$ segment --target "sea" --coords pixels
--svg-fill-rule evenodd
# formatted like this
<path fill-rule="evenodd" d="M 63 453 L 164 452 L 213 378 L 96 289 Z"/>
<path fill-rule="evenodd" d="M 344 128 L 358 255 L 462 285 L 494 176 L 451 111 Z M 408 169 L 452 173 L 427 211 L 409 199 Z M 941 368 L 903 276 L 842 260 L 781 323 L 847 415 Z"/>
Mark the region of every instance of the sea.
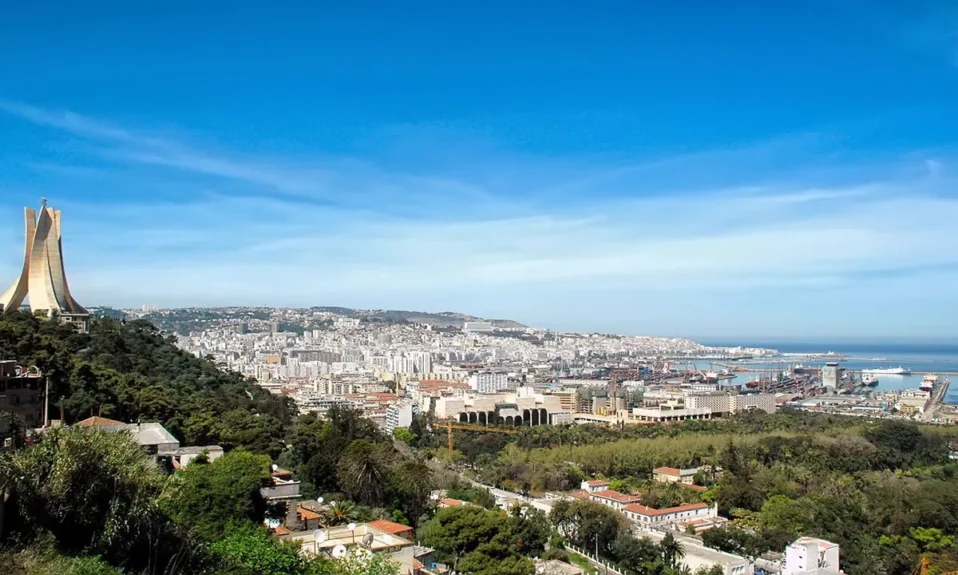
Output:
<path fill-rule="evenodd" d="M 742 366 L 754 369 L 781 371 L 797 364 L 807 367 L 821 367 L 828 361 L 837 361 L 820 357 L 810 359 L 787 354 L 822 355 L 830 352 L 843 356 L 839 361 L 840 366 L 848 370 L 859 371 L 863 369 L 904 367 L 914 372 L 924 372 L 939 374 L 952 382 L 944 402 L 958 405 L 958 375 L 944 375 L 948 373 L 958 374 L 958 342 L 907 342 L 899 343 L 877 342 L 797 342 L 793 341 L 733 342 L 714 342 L 701 342 L 713 346 L 735 346 L 776 349 L 783 355 L 771 358 L 748 360 Z M 880 374 L 877 390 L 894 390 L 916 388 L 921 384 L 924 375 L 888 375 Z M 761 374 L 753 372 L 739 373 L 729 383 L 733 385 L 743 384 Z"/>

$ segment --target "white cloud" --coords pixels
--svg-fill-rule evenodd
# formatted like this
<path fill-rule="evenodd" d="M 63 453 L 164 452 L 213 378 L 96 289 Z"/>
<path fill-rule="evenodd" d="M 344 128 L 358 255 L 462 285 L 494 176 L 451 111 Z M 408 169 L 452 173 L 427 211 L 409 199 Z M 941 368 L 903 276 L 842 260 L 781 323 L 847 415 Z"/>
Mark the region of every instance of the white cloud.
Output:
<path fill-rule="evenodd" d="M 141 194 L 118 201 L 93 200 L 81 188 L 64 199 L 67 264 L 74 292 L 86 303 L 185 305 L 194 304 L 265 303 L 292 305 L 332 303 L 379 306 L 450 308 L 501 316 L 531 311 L 546 324 L 598 313 L 597 326 L 628 320 L 629 314 L 660 313 L 679 300 L 721 302 L 740 293 L 769 296 L 762 305 L 812 292 L 837 301 L 847 297 L 842 291 L 868 286 L 858 301 L 899 297 L 902 288 L 941 297 L 930 285 L 909 283 L 910 270 L 921 270 L 921 283 L 958 265 L 952 234 L 958 206 L 946 158 L 902 160 L 921 169 L 881 169 L 853 181 L 776 181 L 773 173 L 738 178 L 734 185 L 646 195 L 633 190 L 670 187 L 667 180 L 644 180 L 651 172 L 673 164 L 681 171 L 695 171 L 697 161 L 717 170 L 731 153 L 691 155 L 672 162 L 664 160 L 647 169 L 576 162 L 562 173 L 569 185 L 548 177 L 553 161 L 507 160 L 510 176 L 490 187 L 485 171 L 475 178 L 444 173 L 394 173 L 365 162 L 331 158 L 311 163 L 299 159 L 245 158 L 134 131 L 74 114 L 0 102 L 0 109 L 94 142 L 96 154 L 124 164 L 123 185 L 134 187 L 168 179 L 176 186 L 184 175 L 202 176 L 202 181 L 186 180 L 197 192 L 184 202 Z M 879 278 L 885 271 L 901 271 L 884 289 Z M 60 169 L 54 175 L 80 183 L 81 177 Z M 756 150 L 746 150 L 747 158 L 767 156 Z M 9 274 L 18 264 L 12 249 Z"/>

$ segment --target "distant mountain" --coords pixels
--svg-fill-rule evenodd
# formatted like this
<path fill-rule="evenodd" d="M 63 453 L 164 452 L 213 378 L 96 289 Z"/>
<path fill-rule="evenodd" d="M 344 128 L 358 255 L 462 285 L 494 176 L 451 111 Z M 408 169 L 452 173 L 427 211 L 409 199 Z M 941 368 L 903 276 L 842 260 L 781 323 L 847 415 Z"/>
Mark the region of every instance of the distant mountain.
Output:
<path fill-rule="evenodd" d="M 466 321 L 488 321 L 497 327 L 508 329 L 523 329 L 527 326 L 514 321 L 498 319 L 488 320 L 476 316 L 449 311 L 434 313 L 414 311 L 394 310 L 360 310 L 338 307 L 326 307 L 310 308 L 319 311 L 324 311 L 350 317 L 377 319 L 388 321 L 403 321 L 413 323 L 419 323 L 441 327 L 451 327 L 462 328 Z"/>

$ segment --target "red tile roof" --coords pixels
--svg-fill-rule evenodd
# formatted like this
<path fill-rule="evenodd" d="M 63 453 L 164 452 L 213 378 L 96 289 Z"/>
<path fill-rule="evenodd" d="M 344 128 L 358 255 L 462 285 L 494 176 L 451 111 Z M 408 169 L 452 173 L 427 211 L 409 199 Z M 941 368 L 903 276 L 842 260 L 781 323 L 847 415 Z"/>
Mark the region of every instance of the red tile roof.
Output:
<path fill-rule="evenodd" d="M 588 485 L 594 487 L 606 485 L 610 485 L 610 481 L 600 480 L 593 480 L 587 482 Z"/>
<path fill-rule="evenodd" d="M 380 531 L 391 534 L 398 534 L 410 531 L 414 531 L 412 527 L 382 519 L 371 521 L 368 525 Z"/>
<path fill-rule="evenodd" d="M 652 516 L 659 516 L 673 514 L 682 512 L 710 508 L 706 503 L 692 503 L 659 510 L 638 504 L 627 505 L 623 510 L 641 515 Z"/>
<path fill-rule="evenodd" d="M 439 503 L 448 507 L 459 507 L 464 505 L 464 502 L 456 499 L 444 498 L 439 501 Z"/>
<path fill-rule="evenodd" d="M 303 521 L 307 521 L 312 520 L 316 520 L 321 518 L 320 514 L 305 508 L 301 506 L 297 506 L 297 511 L 300 515 Z"/>
<path fill-rule="evenodd" d="M 621 503 L 632 503 L 640 500 L 641 496 L 625 494 L 612 490 L 603 490 L 591 494 L 591 497 L 595 497 L 612 500 Z"/>
<path fill-rule="evenodd" d="M 660 467 L 654 469 L 653 473 L 665 474 L 675 476 L 681 476 L 681 470 L 676 468 L 668 467 Z"/>
<path fill-rule="evenodd" d="M 569 496 L 578 499 L 589 500 L 590 493 L 586 491 L 582 490 L 578 490 L 569 493 Z"/>

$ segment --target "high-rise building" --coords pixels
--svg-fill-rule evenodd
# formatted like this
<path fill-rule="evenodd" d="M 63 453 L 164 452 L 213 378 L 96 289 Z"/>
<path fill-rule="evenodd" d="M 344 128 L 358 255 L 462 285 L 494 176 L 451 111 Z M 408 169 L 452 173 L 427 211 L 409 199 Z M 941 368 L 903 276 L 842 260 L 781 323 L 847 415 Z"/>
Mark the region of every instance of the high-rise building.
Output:
<path fill-rule="evenodd" d="M 25 241 L 23 266 L 19 278 L 0 297 L 0 305 L 5 312 L 17 311 L 27 298 L 32 312 L 44 314 L 51 318 L 55 316 L 66 322 L 78 324 L 83 330 L 89 327 L 89 313 L 72 297 L 66 278 L 62 251 L 61 212 L 47 205 L 44 197 L 38 216 L 32 208 L 25 208 Z"/>
<path fill-rule="evenodd" d="M 503 373 L 482 372 L 473 375 L 469 377 L 469 384 L 471 388 L 479 393 L 486 394 L 495 393 L 509 389 L 510 387 L 507 374 Z"/>
<path fill-rule="evenodd" d="M 386 411 L 385 426 L 386 431 L 391 435 L 397 427 L 408 427 L 411 425 L 413 416 L 413 407 L 412 403 L 399 403 L 388 406 Z"/>

